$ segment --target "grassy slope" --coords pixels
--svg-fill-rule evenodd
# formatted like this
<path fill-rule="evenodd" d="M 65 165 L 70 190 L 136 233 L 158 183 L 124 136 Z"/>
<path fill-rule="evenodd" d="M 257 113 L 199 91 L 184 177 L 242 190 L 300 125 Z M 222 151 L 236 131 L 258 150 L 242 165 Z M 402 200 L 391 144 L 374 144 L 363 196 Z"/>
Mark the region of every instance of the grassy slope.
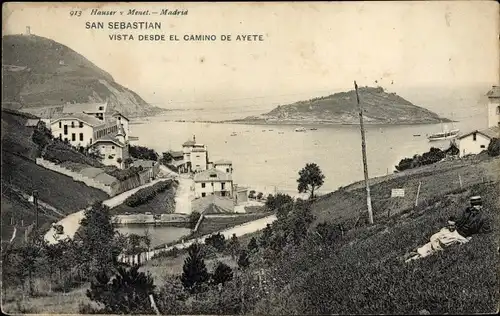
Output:
<path fill-rule="evenodd" d="M 265 114 L 261 117 L 293 121 L 319 121 L 337 123 L 358 123 L 358 114 L 355 91 L 351 91 L 338 93 L 324 97 L 304 101 L 300 101 L 292 104 L 280 106 Z M 393 93 L 387 93 L 381 88 L 361 87 L 359 90 L 360 99 L 364 106 L 366 123 L 418 123 L 422 122 L 433 123 L 438 123 L 440 119 L 438 115 L 424 108 L 417 106 L 397 95 Z"/>
<path fill-rule="evenodd" d="M 371 188 L 372 204 L 375 217 L 387 217 L 388 214 L 393 215 L 399 212 L 413 208 L 420 182 L 419 204 L 423 205 L 450 192 L 460 188 L 459 174 L 464 188 L 485 181 L 498 180 L 500 173 L 500 158 L 481 161 L 452 161 L 427 167 L 410 170 L 396 174 L 372 180 Z M 319 198 L 313 207 L 313 212 L 317 217 L 317 222 L 329 222 L 336 221 L 340 218 L 344 220 L 351 220 L 357 218 L 362 210 L 366 216 L 366 195 L 363 183 L 357 183 Z M 391 188 L 405 188 L 405 198 L 391 198 Z"/>
<path fill-rule="evenodd" d="M 374 226 L 361 228 L 351 231 L 337 244 L 311 248 L 298 253 L 282 271 L 290 281 L 288 291 L 281 292 L 281 301 L 287 308 L 298 312 L 323 313 L 416 313 L 424 309 L 434 313 L 482 313 L 495 311 L 499 300 L 497 266 L 498 261 L 499 215 L 498 193 L 500 188 L 498 182 L 491 184 L 478 184 L 460 193 L 454 194 L 433 203 L 424 211 L 407 213 L 390 220 L 379 220 Z M 485 214 L 493 221 L 494 233 L 474 236 L 468 244 L 448 248 L 443 252 L 425 259 L 408 264 L 402 262 L 401 257 L 411 250 L 427 242 L 430 236 L 441 228 L 450 215 L 457 215 L 467 204 L 469 196 L 477 194 L 483 195 L 485 202 Z M 300 300 L 301 306 L 295 305 Z"/>
<path fill-rule="evenodd" d="M 87 206 L 94 201 L 107 199 L 108 195 L 100 190 L 88 187 L 82 183 L 76 182 L 70 178 L 37 165 L 34 160 L 38 151 L 37 147 L 31 140 L 31 130 L 24 126 L 25 118 L 20 116 L 2 112 L 2 186 L 20 189 L 27 194 L 31 194 L 33 190 L 38 190 L 40 200 L 54 207 L 67 214 L 77 211 Z M 7 194 L 1 194 L 8 201 L 2 202 L 2 225 L 10 222 L 10 210 L 17 208 L 16 215 L 20 221 L 21 217 L 27 222 L 32 222 L 34 218 L 32 208 L 18 199 Z M 42 225 L 49 219 L 41 215 L 40 224 Z M 2 234 L 2 238 L 6 237 L 8 233 Z M 11 230 L 13 228 L 5 228 Z"/>
<path fill-rule="evenodd" d="M 135 207 L 128 206 L 124 203 L 112 209 L 112 214 L 115 215 L 128 213 L 133 214 L 150 212 L 152 214 L 160 214 L 173 213 L 175 210 L 175 193 L 173 193 L 174 188 L 168 189 L 167 190 L 156 195 L 153 199 L 146 203 Z M 140 194 L 140 191 L 136 192 Z"/>

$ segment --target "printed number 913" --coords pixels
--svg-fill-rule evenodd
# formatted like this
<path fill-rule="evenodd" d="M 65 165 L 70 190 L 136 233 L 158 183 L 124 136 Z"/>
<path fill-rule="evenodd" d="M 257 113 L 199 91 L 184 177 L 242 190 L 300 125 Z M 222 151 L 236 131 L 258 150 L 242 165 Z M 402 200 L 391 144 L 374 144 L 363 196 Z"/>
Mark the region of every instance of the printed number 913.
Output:
<path fill-rule="evenodd" d="M 77 10 L 79 11 L 70 11 L 70 16 L 74 16 L 78 17 L 81 16 L 82 12 L 83 11 Z"/>

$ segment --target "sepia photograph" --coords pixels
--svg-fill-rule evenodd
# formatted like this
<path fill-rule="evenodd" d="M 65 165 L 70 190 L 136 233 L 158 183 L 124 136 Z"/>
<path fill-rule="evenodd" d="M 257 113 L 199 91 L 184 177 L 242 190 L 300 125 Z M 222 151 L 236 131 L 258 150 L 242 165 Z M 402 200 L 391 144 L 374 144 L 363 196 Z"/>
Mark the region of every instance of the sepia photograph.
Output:
<path fill-rule="evenodd" d="M 7 2 L 2 4 L 1 201 L 1 309 L 4 314 L 263 315 L 371 315 L 490 314 L 499 312 L 500 164 L 500 7 L 497 1 L 193 2 Z"/>

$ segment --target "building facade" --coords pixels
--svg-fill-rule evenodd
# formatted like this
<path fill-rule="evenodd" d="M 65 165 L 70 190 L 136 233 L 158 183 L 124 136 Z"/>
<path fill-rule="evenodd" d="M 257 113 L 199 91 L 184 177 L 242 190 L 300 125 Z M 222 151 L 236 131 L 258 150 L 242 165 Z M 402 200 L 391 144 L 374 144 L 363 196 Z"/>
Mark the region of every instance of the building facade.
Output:
<path fill-rule="evenodd" d="M 233 173 L 233 171 L 232 162 L 227 160 L 219 160 L 212 163 L 214 168 L 223 172 L 229 173 Z"/>
<path fill-rule="evenodd" d="M 499 127 L 500 121 L 500 86 L 493 86 L 491 90 L 487 93 L 488 99 L 488 127 L 490 128 L 495 127 Z"/>
<path fill-rule="evenodd" d="M 105 165 L 111 166 L 115 166 L 121 169 L 125 168 L 125 161 L 129 156 L 128 145 L 110 137 L 105 137 L 95 141 L 92 146 L 93 150 L 97 151 L 101 154 L 102 160 L 101 162 Z"/>
<path fill-rule="evenodd" d="M 233 191 L 233 182 L 231 173 L 226 173 L 216 169 L 212 169 L 204 171 L 194 174 L 195 192 L 195 197 L 198 198 L 205 197 L 211 195 L 215 195 L 225 197 L 232 197 Z"/>
<path fill-rule="evenodd" d="M 95 130 L 104 129 L 106 128 L 106 123 L 88 115 L 82 114 L 73 114 L 60 117 L 51 121 L 50 126 L 51 131 L 54 138 L 58 138 L 62 140 L 67 140 L 72 146 L 79 147 L 86 147 L 91 145 L 96 139 Z"/>

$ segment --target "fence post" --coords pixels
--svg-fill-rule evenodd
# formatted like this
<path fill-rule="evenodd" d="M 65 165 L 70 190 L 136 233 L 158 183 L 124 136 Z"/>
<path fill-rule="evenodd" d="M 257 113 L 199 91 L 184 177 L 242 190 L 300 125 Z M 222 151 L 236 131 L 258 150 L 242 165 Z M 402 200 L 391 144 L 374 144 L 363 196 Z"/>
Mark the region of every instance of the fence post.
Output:
<path fill-rule="evenodd" d="M 462 179 L 460 174 L 457 176 L 459 177 L 460 189 L 464 188 L 463 187 Z"/>
<path fill-rule="evenodd" d="M 418 202 L 419 194 L 421 186 L 421 181 L 419 181 L 419 186 L 418 186 L 416 198 L 415 202 L 415 206 L 418 206 Z"/>

